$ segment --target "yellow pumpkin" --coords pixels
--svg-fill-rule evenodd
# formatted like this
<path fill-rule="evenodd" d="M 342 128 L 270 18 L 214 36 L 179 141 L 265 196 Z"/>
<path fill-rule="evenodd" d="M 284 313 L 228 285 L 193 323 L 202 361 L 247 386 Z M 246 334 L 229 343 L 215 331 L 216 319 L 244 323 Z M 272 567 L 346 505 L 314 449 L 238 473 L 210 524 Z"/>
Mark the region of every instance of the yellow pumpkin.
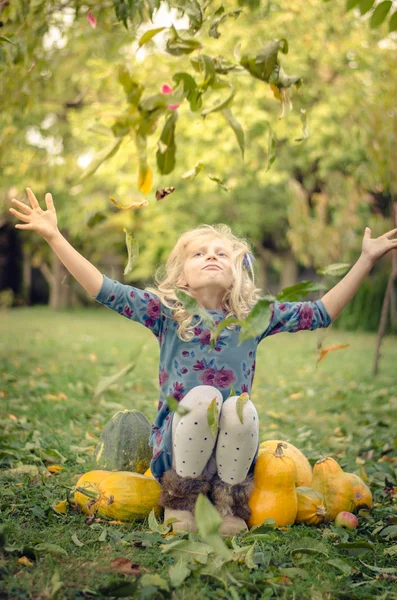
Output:
<path fill-rule="evenodd" d="M 274 452 L 278 444 L 282 442 L 286 445 L 283 450 L 285 456 L 288 456 L 294 460 L 297 470 L 297 486 L 310 486 L 312 478 L 312 468 L 306 456 L 297 448 L 289 442 L 284 442 L 281 440 L 268 440 L 261 443 L 259 449 L 259 454 L 264 451 Z"/>
<path fill-rule="evenodd" d="M 95 512 L 95 500 L 98 496 L 98 484 L 111 472 L 104 470 L 93 470 L 82 475 L 77 482 L 75 487 L 74 498 L 75 503 L 79 506 L 84 513 L 90 515 Z M 79 489 L 84 490 L 85 493 L 79 491 Z"/>
<path fill-rule="evenodd" d="M 372 509 L 372 494 L 370 489 L 358 475 L 351 473 L 345 473 L 349 478 L 352 485 L 353 493 L 353 497 L 355 505 L 355 510 L 357 511 L 361 509 Z"/>
<path fill-rule="evenodd" d="M 274 452 L 263 452 L 258 456 L 254 469 L 254 489 L 248 502 L 251 513 L 248 523 L 249 527 L 261 524 L 266 518 L 274 518 L 277 526 L 283 526 L 293 524 L 295 520 L 298 506 L 296 488 L 296 466 L 292 458 L 284 455 L 283 450 L 284 443 L 279 442 Z"/>
<path fill-rule="evenodd" d="M 333 521 L 338 513 L 344 511 L 352 512 L 354 510 L 353 489 L 348 476 L 342 469 L 338 463 L 331 457 L 327 457 L 316 462 L 313 469 L 312 488 L 322 493 L 325 502 L 326 512 L 324 520 L 326 522 Z"/>
<path fill-rule="evenodd" d="M 324 499 L 321 492 L 309 487 L 301 486 L 296 488 L 298 503 L 298 509 L 296 519 L 296 523 L 303 523 L 309 525 L 317 525 L 323 522 L 326 512 L 324 504 Z"/>
<path fill-rule="evenodd" d="M 100 516 L 123 521 L 142 519 L 149 515 L 152 509 L 159 515 L 160 509 L 158 502 L 161 490 L 161 486 L 156 479 L 132 472 L 122 471 L 118 472 L 108 472 L 107 476 L 97 485 L 90 488 L 85 488 L 85 493 L 90 494 L 90 498 L 85 498 L 81 505 L 75 495 L 75 501 L 79 503 L 83 511 L 89 514 L 96 513 Z"/>

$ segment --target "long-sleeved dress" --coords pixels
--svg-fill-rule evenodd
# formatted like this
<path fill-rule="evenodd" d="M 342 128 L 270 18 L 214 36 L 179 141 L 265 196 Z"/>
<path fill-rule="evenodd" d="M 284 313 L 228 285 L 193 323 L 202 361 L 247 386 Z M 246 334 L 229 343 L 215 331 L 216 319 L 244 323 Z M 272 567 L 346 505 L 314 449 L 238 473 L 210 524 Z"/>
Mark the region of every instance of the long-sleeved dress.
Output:
<path fill-rule="evenodd" d="M 215 348 L 210 352 L 210 332 L 202 323 L 194 329 L 195 337 L 189 342 L 182 341 L 177 335 L 177 323 L 172 317 L 172 311 L 161 303 L 160 299 L 152 293 L 111 279 L 104 275 L 101 289 L 94 299 L 123 316 L 140 323 L 150 329 L 156 337 L 160 346 L 159 375 L 160 394 L 157 414 L 153 424 L 149 443 L 153 448 L 153 455 L 150 467 L 154 477 L 160 482 L 164 472 L 172 466 L 172 432 L 171 427 L 173 412 L 169 409 L 166 398 L 171 395 L 179 402 L 191 388 L 200 385 L 212 385 L 221 392 L 224 400 L 228 399 L 232 385 L 237 395 L 246 392 L 250 395 L 255 373 L 257 345 L 266 337 L 281 332 L 296 332 L 300 330 L 312 330 L 330 325 L 331 319 L 322 301 L 290 302 L 273 302 L 270 323 L 264 323 L 263 333 L 238 345 L 240 326 L 233 330 L 223 329 Z M 207 310 L 217 323 L 225 318 L 226 310 Z M 193 317 L 193 324 L 197 323 L 200 319 L 198 315 Z M 249 471 L 252 472 L 256 456 Z"/>

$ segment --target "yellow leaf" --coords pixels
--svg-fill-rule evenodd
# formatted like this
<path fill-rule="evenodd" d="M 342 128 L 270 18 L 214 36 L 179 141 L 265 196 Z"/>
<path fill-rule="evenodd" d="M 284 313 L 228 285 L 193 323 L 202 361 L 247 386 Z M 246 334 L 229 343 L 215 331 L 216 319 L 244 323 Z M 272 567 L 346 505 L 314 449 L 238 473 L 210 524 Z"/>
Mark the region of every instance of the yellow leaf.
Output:
<path fill-rule="evenodd" d="M 144 166 L 140 165 L 139 171 L 138 184 L 139 188 L 142 193 L 147 194 L 151 191 L 152 187 L 153 175 L 152 171 L 149 166 L 144 165 Z"/>
<path fill-rule="evenodd" d="M 299 399 L 303 397 L 303 393 L 301 392 L 296 392 L 298 393 L 294 393 L 289 396 L 290 399 Z"/>
<path fill-rule="evenodd" d="M 52 507 L 55 511 L 56 512 L 62 514 L 66 514 L 67 512 L 67 504 L 66 500 L 64 500 L 55 505 L 52 506 Z"/>
<path fill-rule="evenodd" d="M 142 199 L 135 200 L 132 204 L 128 206 L 124 206 L 118 203 L 114 198 L 115 197 L 109 197 L 109 198 L 116 207 L 120 209 L 125 210 L 137 208 L 139 208 L 143 206 L 148 206 L 149 202 L 146 198 Z"/>
<path fill-rule="evenodd" d="M 64 467 L 59 465 L 51 465 L 47 466 L 48 471 L 52 473 L 57 473 L 64 469 Z"/>
<path fill-rule="evenodd" d="M 27 558 L 26 556 L 23 556 L 18 559 L 16 564 L 21 564 L 25 566 L 34 566 L 34 563 Z"/>
<path fill-rule="evenodd" d="M 282 100 L 282 97 L 279 89 L 276 85 L 272 84 L 270 84 L 270 87 L 272 90 L 275 98 L 279 100 Z"/>
<path fill-rule="evenodd" d="M 320 356 L 318 359 L 316 364 L 317 364 L 326 357 L 327 354 L 331 351 L 333 351 L 345 348 L 349 346 L 351 344 L 339 344 L 341 345 L 336 345 L 325 348 L 321 350 Z"/>

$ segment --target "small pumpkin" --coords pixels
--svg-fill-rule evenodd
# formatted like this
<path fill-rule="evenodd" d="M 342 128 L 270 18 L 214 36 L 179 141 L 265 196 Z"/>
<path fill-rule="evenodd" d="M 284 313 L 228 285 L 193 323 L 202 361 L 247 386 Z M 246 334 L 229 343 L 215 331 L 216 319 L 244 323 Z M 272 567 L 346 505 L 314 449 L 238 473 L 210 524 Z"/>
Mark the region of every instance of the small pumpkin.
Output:
<path fill-rule="evenodd" d="M 297 471 L 296 466 L 292 458 L 285 456 L 283 451 L 284 443 L 279 442 L 274 452 L 263 452 L 258 455 L 254 470 L 254 489 L 248 502 L 251 513 L 248 522 L 249 527 L 261 524 L 266 518 L 274 518 L 277 526 L 283 526 L 293 524 L 296 517 L 298 505 L 296 489 L 296 481 Z"/>
<path fill-rule="evenodd" d="M 324 499 L 321 492 L 305 486 L 300 486 L 296 488 L 298 503 L 298 507 L 296 519 L 296 523 L 303 523 L 309 525 L 317 525 L 323 522 L 326 512 L 324 504 Z"/>
<path fill-rule="evenodd" d="M 349 479 L 352 486 L 353 492 L 353 497 L 355 505 L 355 511 L 359 511 L 361 509 L 367 509 L 371 510 L 373 502 L 371 490 L 359 476 L 355 474 L 351 473 L 346 473 Z"/>
<path fill-rule="evenodd" d="M 285 456 L 288 456 L 294 460 L 297 470 L 297 486 L 310 486 L 312 478 L 312 468 L 306 456 L 296 447 L 291 443 L 280 440 L 268 440 L 261 443 L 259 449 L 259 454 L 264 451 L 274 452 L 279 443 L 284 443 L 283 451 Z"/>
<path fill-rule="evenodd" d="M 324 519 L 325 522 L 333 521 L 338 513 L 344 511 L 350 512 L 354 509 L 353 490 L 349 478 L 337 462 L 331 457 L 327 457 L 316 462 L 313 469 L 312 488 L 322 493 L 325 502 L 326 512 Z"/>
<path fill-rule="evenodd" d="M 153 451 L 149 444 L 149 439 L 151 431 L 151 425 L 148 419 L 139 410 L 123 410 L 115 414 L 110 421 L 106 424 L 101 436 L 100 440 L 95 450 L 96 465 L 110 471 L 129 471 L 142 474 L 149 468 Z"/>
<path fill-rule="evenodd" d="M 95 513 L 99 516 L 124 521 L 139 520 L 147 517 L 154 507 L 157 516 L 161 510 L 158 504 L 161 489 L 161 485 L 154 479 L 141 474 L 125 471 L 110 472 L 97 484 L 90 484 L 90 475 L 86 474 L 85 486 L 81 488 L 84 492 L 75 493 L 75 501 L 86 515 Z M 80 479 L 75 488 L 80 487 Z"/>

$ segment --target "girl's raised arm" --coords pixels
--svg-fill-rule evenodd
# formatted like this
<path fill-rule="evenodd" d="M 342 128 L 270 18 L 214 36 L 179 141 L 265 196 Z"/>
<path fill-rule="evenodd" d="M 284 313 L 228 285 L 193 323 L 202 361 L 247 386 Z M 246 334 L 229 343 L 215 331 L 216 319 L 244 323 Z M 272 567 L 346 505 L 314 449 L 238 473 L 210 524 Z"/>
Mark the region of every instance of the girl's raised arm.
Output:
<path fill-rule="evenodd" d="M 57 218 L 51 193 L 47 193 L 45 198 L 47 210 L 42 210 L 35 196 L 30 188 L 26 188 L 31 207 L 13 198 L 12 201 L 20 210 L 20 212 L 13 208 L 9 209 L 12 214 L 21 220 L 23 224 L 16 224 L 15 228 L 20 229 L 35 231 L 45 239 L 55 253 L 71 274 L 91 296 L 96 296 L 99 292 L 101 288 L 103 280 L 103 276 L 98 269 L 80 254 L 72 246 L 63 236 L 60 232 L 57 226 Z"/>

